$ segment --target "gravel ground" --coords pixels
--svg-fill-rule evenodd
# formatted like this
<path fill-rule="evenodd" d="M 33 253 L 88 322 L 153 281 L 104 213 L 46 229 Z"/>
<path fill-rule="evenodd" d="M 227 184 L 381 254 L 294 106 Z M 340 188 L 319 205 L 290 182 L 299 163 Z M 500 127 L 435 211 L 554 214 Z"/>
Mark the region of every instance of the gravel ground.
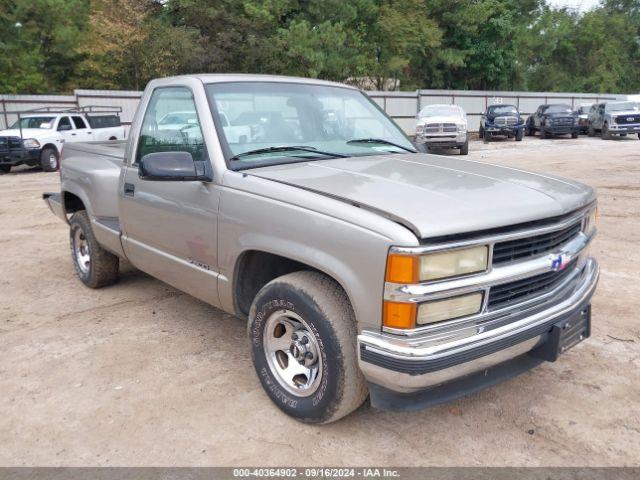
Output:
<path fill-rule="evenodd" d="M 58 174 L 25 169 L 0 176 L 0 402 L 0 465 L 135 465 L 139 466 L 200 465 L 365 465 L 396 466 L 449 465 L 605 466 L 640 465 L 640 328 L 636 311 L 640 310 L 640 143 L 636 137 L 607 142 L 598 138 L 510 141 L 472 142 L 469 159 L 568 176 L 598 187 L 600 202 L 600 234 L 593 248 L 602 265 L 601 282 L 593 304 L 593 336 L 552 364 L 547 363 L 519 377 L 459 401 L 415 413 L 385 413 L 366 406 L 337 423 L 322 427 L 301 425 L 280 413 L 265 396 L 250 363 L 244 323 L 127 266 L 118 285 L 98 290 L 85 289 L 76 278 L 69 258 L 67 227 L 50 214 L 40 197 L 41 192 L 58 190 Z"/>

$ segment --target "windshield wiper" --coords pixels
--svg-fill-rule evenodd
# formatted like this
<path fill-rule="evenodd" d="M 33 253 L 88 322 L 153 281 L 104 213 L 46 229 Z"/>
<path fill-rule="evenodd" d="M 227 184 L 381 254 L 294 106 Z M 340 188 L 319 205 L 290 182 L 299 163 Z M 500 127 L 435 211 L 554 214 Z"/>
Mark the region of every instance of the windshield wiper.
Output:
<path fill-rule="evenodd" d="M 346 142 L 347 144 L 360 143 L 384 144 L 396 147 L 412 153 L 417 153 L 417 151 L 413 149 L 406 147 L 384 139 L 378 138 L 364 138 L 360 139 L 353 139 Z"/>
<path fill-rule="evenodd" d="M 325 152 L 309 146 L 275 146 L 273 147 L 269 147 L 252 150 L 238 154 L 230 158 L 230 160 L 235 161 L 243 157 L 262 154 L 265 153 L 284 152 L 293 151 L 300 151 L 313 153 L 338 158 L 346 158 L 346 155 L 330 152 Z"/>

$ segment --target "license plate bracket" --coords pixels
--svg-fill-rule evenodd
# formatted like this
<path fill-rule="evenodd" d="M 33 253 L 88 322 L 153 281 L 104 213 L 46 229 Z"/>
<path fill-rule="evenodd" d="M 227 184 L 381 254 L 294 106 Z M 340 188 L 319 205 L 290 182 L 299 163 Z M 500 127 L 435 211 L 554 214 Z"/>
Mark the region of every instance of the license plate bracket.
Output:
<path fill-rule="evenodd" d="M 530 352 L 531 356 L 552 362 L 556 361 L 559 356 L 574 346 L 590 336 L 591 330 L 591 304 L 587 306 L 569 317 L 562 320 L 553 325 L 547 336 L 547 340 L 541 345 Z"/>

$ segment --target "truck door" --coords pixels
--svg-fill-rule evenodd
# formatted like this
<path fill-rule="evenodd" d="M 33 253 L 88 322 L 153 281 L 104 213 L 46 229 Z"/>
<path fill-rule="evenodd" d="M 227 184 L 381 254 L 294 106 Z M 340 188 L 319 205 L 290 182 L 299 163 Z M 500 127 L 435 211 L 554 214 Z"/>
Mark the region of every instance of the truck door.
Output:
<path fill-rule="evenodd" d="M 87 124 L 85 120 L 80 116 L 73 116 L 72 120 L 75 127 L 77 141 L 90 141 L 94 140 L 93 137 L 93 133 L 91 129 Z"/>
<path fill-rule="evenodd" d="M 60 134 L 65 142 L 73 142 L 84 141 L 84 138 L 78 138 L 77 133 L 72 125 L 70 117 L 66 116 L 60 116 L 58 123 L 57 130 Z"/>
<path fill-rule="evenodd" d="M 210 304 L 218 305 L 217 283 L 218 273 L 217 246 L 217 220 L 219 200 L 219 187 L 213 183 L 198 181 L 163 181 L 141 180 L 138 175 L 139 160 L 146 154 L 167 151 L 187 151 L 198 161 L 210 161 L 198 118 L 210 112 L 197 112 L 192 92 L 188 87 L 158 87 L 153 91 L 144 115 L 138 138 L 131 138 L 131 160 L 124 170 L 120 190 L 120 225 L 123 235 L 123 246 L 130 261 L 138 268 Z M 196 112 L 198 116 L 175 115 L 177 123 L 163 125 L 158 121 L 172 112 Z"/>

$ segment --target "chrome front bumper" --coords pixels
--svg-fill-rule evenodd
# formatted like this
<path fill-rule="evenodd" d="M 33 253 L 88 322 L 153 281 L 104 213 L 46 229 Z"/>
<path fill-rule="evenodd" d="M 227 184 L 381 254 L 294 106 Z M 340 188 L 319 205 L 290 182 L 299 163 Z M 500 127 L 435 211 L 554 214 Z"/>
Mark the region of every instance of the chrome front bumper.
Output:
<path fill-rule="evenodd" d="M 393 392 L 409 393 L 427 389 L 489 368 L 520 356 L 533 349 L 544 341 L 548 333 L 556 322 L 587 307 L 595 290 L 599 274 L 597 262 L 589 256 L 581 266 L 576 279 L 541 305 L 535 304 L 511 311 L 506 320 L 487 330 L 481 325 L 477 325 L 473 334 L 461 337 L 452 336 L 447 340 L 434 341 L 434 336 L 428 333 L 415 336 L 402 336 L 381 332 L 363 331 L 358 337 L 359 366 L 370 383 Z"/>

